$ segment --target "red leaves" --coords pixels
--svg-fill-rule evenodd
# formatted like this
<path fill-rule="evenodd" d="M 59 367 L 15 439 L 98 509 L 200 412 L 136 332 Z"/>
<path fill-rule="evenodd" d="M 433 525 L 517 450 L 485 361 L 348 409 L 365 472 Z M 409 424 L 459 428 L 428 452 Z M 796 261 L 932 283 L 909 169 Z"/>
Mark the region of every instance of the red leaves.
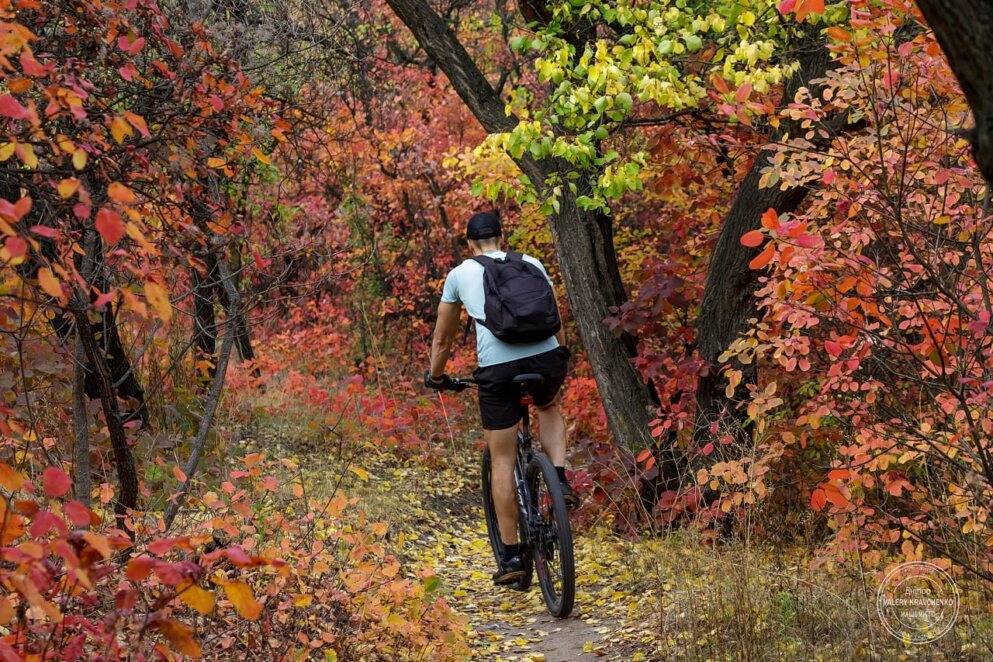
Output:
<path fill-rule="evenodd" d="M 123 51 L 132 56 L 136 55 L 143 47 L 146 41 L 144 37 L 138 37 L 132 40 L 132 39 L 125 35 L 120 37 L 118 40 L 118 47 Z"/>
<path fill-rule="evenodd" d="M 148 544 L 147 548 L 149 552 L 157 555 L 161 555 L 177 546 L 181 546 L 188 549 L 189 547 L 189 536 L 178 536 L 180 537 L 165 538 L 156 540 Z"/>
<path fill-rule="evenodd" d="M 803 22 L 806 17 L 811 13 L 824 14 L 825 6 L 824 0 L 782 0 L 778 7 L 780 14 L 785 15 L 794 11 L 798 21 Z"/>
<path fill-rule="evenodd" d="M 771 244 L 758 255 L 749 262 L 749 268 L 753 270 L 758 270 L 763 268 L 771 262 L 775 254 L 775 246 Z"/>
<path fill-rule="evenodd" d="M 742 103 L 746 102 L 750 95 L 752 88 L 751 84 L 746 82 L 736 91 L 735 96 L 737 102 Z"/>
<path fill-rule="evenodd" d="M 769 230 L 778 230 L 780 227 L 779 216 L 773 208 L 769 208 L 766 212 L 764 212 L 761 218 L 761 226 Z"/>
<path fill-rule="evenodd" d="M 0 116 L 2 116 L 17 120 L 25 120 L 30 118 L 31 116 L 27 109 L 23 106 L 10 94 L 0 95 Z"/>
<path fill-rule="evenodd" d="M 849 498 L 847 494 L 847 490 L 833 482 L 825 482 L 820 487 L 813 490 L 811 494 L 810 506 L 816 511 L 821 511 L 829 503 L 839 509 L 845 509 L 849 504 Z"/>
<path fill-rule="evenodd" d="M 91 517 L 90 510 L 78 501 L 70 501 L 63 506 L 64 511 L 74 525 L 78 527 L 86 526 L 90 523 Z"/>
<path fill-rule="evenodd" d="M 11 258 L 17 259 L 25 256 L 27 251 L 28 245 L 26 241 L 19 237 L 8 237 L 5 242 L 4 246 Z"/>
<path fill-rule="evenodd" d="M 128 563 L 126 573 L 127 578 L 133 581 L 140 581 L 149 576 L 156 562 L 155 558 L 148 556 L 140 556 L 131 559 Z"/>
<path fill-rule="evenodd" d="M 763 232 L 759 230 L 753 230 L 744 234 L 740 239 L 741 244 L 748 247 L 757 247 L 763 243 L 765 236 Z"/>
<path fill-rule="evenodd" d="M 823 509 L 826 504 L 826 495 L 823 489 L 818 488 L 813 490 L 811 494 L 810 505 L 814 511 L 819 512 Z"/>
<path fill-rule="evenodd" d="M 46 495 L 53 498 L 57 498 L 62 496 L 68 492 L 72 485 L 70 478 L 62 469 L 55 467 L 48 467 L 43 472 L 43 488 Z"/>
<path fill-rule="evenodd" d="M 113 210 L 106 208 L 102 208 L 98 211 L 95 223 L 95 227 L 100 234 L 109 245 L 114 245 L 125 235 L 125 227 L 119 215 Z"/>
<path fill-rule="evenodd" d="M 0 216 L 7 220 L 15 222 L 19 221 L 32 207 L 32 199 L 29 197 L 23 197 L 13 204 L 4 199 L 0 199 Z"/>

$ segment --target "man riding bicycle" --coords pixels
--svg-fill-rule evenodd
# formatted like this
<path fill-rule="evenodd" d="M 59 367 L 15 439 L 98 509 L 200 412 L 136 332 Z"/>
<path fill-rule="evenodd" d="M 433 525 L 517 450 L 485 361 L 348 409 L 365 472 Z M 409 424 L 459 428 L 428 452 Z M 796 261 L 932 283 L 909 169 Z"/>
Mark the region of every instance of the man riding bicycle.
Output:
<path fill-rule="evenodd" d="M 451 270 L 445 281 L 433 339 L 429 369 L 424 378 L 426 387 L 441 390 L 448 388 L 454 383 L 444 372 L 459 328 L 461 308 L 464 304 L 470 318 L 475 320 L 478 367 L 473 374 L 478 386 L 479 405 L 485 440 L 491 454 L 492 468 L 491 488 L 505 554 L 492 578 L 497 585 L 511 584 L 525 573 L 518 538 L 518 516 L 513 475 L 516 453 L 518 424 L 522 416 L 522 406 L 514 376 L 525 373 L 538 373 L 544 377 L 543 383 L 535 387 L 533 394 L 541 433 L 540 444 L 556 468 L 566 503 L 570 509 L 578 505 L 578 500 L 567 480 L 565 472 L 566 431 L 558 395 L 565 378 L 569 353 L 559 324 L 554 295 L 550 293 L 557 331 L 539 340 L 509 342 L 496 336 L 518 339 L 511 333 L 501 333 L 494 315 L 488 321 L 485 310 L 494 311 L 492 300 L 497 294 L 495 280 L 490 271 L 514 262 L 522 282 L 537 269 L 551 288 L 551 282 L 542 264 L 535 257 L 502 251 L 502 231 L 498 217 L 491 213 L 478 213 L 469 220 L 467 228 L 468 247 L 474 256 Z M 518 294 L 515 308 L 526 310 L 529 306 Z M 535 299 L 547 295 L 535 289 Z M 544 336 L 538 328 L 536 337 Z"/>

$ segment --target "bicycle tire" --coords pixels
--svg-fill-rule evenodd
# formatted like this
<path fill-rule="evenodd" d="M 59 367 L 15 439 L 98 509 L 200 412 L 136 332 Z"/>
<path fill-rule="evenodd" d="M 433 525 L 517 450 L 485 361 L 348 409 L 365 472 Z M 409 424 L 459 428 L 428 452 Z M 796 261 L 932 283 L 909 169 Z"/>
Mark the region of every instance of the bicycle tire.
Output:
<path fill-rule="evenodd" d="M 530 526 L 534 549 L 534 562 L 540 586 L 549 612 L 556 618 L 567 618 L 573 609 L 575 596 L 575 574 L 573 540 L 566 506 L 561 490 L 558 475 L 550 459 L 542 453 L 537 453 L 528 465 L 528 489 L 534 525 Z M 556 570 L 562 587 L 556 589 L 553 574 Z M 548 496 L 547 502 L 542 496 L 540 488 L 543 483 Z M 557 566 L 555 556 L 558 551 Z"/>
<path fill-rule="evenodd" d="M 500 537 L 497 515 L 492 497 L 491 482 L 491 459 L 488 447 L 483 452 L 481 463 L 481 484 L 482 498 L 488 535 L 495 563 L 499 565 L 503 556 L 504 545 Z M 525 591 L 530 588 L 533 578 L 533 559 L 529 548 L 525 545 L 521 554 L 524 567 L 524 575 L 515 581 L 506 585 L 514 590 Z M 523 528 L 521 524 L 524 514 L 519 513 L 519 524 L 520 540 L 524 542 Z"/>

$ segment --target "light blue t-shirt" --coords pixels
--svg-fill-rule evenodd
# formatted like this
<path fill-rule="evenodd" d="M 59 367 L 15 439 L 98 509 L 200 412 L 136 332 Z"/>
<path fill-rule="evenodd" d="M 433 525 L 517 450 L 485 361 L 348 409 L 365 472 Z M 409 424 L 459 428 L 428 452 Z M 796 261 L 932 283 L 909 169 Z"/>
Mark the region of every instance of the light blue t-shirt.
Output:
<path fill-rule="evenodd" d="M 560 345 L 554 336 L 540 342 L 523 344 L 511 344 L 501 341 L 489 330 L 477 321 L 481 319 L 485 320 L 484 306 L 485 300 L 483 281 L 484 267 L 475 261 L 468 259 L 448 273 L 444 286 L 441 301 L 445 303 L 455 303 L 461 301 L 470 316 L 477 320 L 475 324 L 478 365 L 484 367 L 507 362 L 539 354 L 556 348 Z M 523 259 L 537 266 L 547 279 L 548 275 L 543 266 L 538 260 L 525 254 Z M 497 259 L 505 257 L 506 253 L 502 251 L 490 251 L 484 255 Z"/>

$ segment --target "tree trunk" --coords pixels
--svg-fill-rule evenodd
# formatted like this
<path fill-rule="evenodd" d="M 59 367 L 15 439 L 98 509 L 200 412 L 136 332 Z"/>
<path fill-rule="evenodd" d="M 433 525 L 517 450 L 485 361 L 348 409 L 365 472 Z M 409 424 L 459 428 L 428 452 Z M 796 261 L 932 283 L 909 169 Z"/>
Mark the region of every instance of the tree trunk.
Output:
<path fill-rule="evenodd" d="M 757 315 L 755 293 L 759 275 L 747 265 L 759 251 L 740 244 L 743 233 L 759 228 L 761 215 L 770 207 L 781 213 L 796 211 L 810 189 L 805 186 L 782 190 L 777 186 L 760 189 L 761 170 L 771 164 L 772 151 L 761 151 L 741 184 L 731 208 L 726 216 L 711 258 L 697 326 L 699 355 L 710 364 L 698 380 L 695 442 L 699 447 L 711 440 L 719 450 L 728 447 L 717 442 L 720 437 L 730 433 L 734 449 L 743 449 L 751 443 L 751 431 L 744 408 L 738 406 L 740 400 L 726 395 L 727 379 L 722 375 L 719 357 L 748 326 L 749 320 Z M 831 59 L 817 28 L 808 27 L 799 44 L 799 69 L 785 85 L 781 106 L 791 103 L 800 87 L 811 87 L 812 81 L 823 78 L 831 65 Z M 800 127 L 798 122 L 784 120 L 770 138 L 770 142 L 778 142 L 796 134 Z M 731 366 L 744 372 L 738 392 L 745 393 L 746 386 L 757 382 L 756 366 L 732 362 Z M 712 457 L 717 462 L 727 453 L 719 453 Z"/>
<path fill-rule="evenodd" d="M 86 375 L 86 351 L 80 333 L 76 332 L 74 342 L 73 385 L 72 400 L 74 424 L 73 467 L 73 485 L 76 499 L 86 506 L 90 506 L 90 458 L 89 425 L 86 409 L 87 399 L 85 389 Z M 94 231 L 84 231 L 84 253 L 82 257 L 80 274 L 88 291 L 93 275 L 96 254 L 100 240 Z"/>
<path fill-rule="evenodd" d="M 990 46 L 993 42 L 993 4 L 988 0 L 918 0 L 918 5 L 940 44 L 973 112 L 975 125 L 968 136 L 973 146 L 975 159 L 986 181 L 993 184 L 993 59 L 990 54 Z"/>
<path fill-rule="evenodd" d="M 216 325 L 212 293 L 213 289 L 211 272 L 205 278 L 194 268 L 191 272 L 191 279 L 193 287 L 194 317 L 193 343 L 195 350 L 194 358 L 198 381 L 208 382 L 213 378 L 216 347 Z M 204 361 L 211 363 L 211 369 L 203 371 L 201 366 Z"/>
<path fill-rule="evenodd" d="M 562 186 L 558 211 L 550 216 L 549 221 L 555 249 L 581 339 L 589 357 L 611 431 L 617 443 L 630 448 L 648 448 L 652 442 L 648 425 L 654 416 L 654 406 L 649 389 L 631 363 L 629 349 L 624 340 L 614 335 L 602 321 L 612 314 L 608 307 L 621 304 L 623 295 L 610 236 L 602 230 L 602 218 L 578 208 L 575 203 L 577 195 Z M 486 130 L 492 133 L 509 132 L 517 125 L 517 118 L 506 116 L 504 104 L 444 20 L 423 0 L 388 0 L 388 4 L 411 31 L 422 47 L 447 76 L 456 92 Z M 542 196 L 548 193 L 545 183 L 551 175 L 573 169 L 555 157 L 537 161 L 526 154 L 516 162 Z M 675 477 L 675 468 L 666 466 L 662 471 Z M 585 185 L 595 180 L 590 174 Z"/>
<path fill-rule="evenodd" d="M 191 455 L 183 469 L 185 477 L 176 493 L 170 501 L 164 514 L 164 525 L 166 532 L 170 528 L 181 507 L 191 481 L 197 470 L 200 459 L 204 451 L 209 433 L 223 390 L 227 369 L 237 333 L 237 320 L 239 315 L 240 297 L 225 263 L 222 258 L 217 261 L 219 280 L 219 287 L 225 288 L 227 304 L 226 311 L 225 330 L 219 357 L 204 412 L 201 418 L 198 433 L 193 443 Z"/>
<path fill-rule="evenodd" d="M 118 527 L 133 538 L 135 532 L 126 526 L 125 520 L 128 511 L 136 508 L 138 496 L 138 480 L 135 462 L 125 431 L 120 413 L 108 363 L 96 340 L 86 312 L 87 301 L 83 295 L 78 295 L 74 304 L 72 312 L 76 321 L 76 328 L 90 368 L 99 388 L 101 402 L 110 439 L 119 480 L 120 488 L 115 507 L 115 511 Z"/>

